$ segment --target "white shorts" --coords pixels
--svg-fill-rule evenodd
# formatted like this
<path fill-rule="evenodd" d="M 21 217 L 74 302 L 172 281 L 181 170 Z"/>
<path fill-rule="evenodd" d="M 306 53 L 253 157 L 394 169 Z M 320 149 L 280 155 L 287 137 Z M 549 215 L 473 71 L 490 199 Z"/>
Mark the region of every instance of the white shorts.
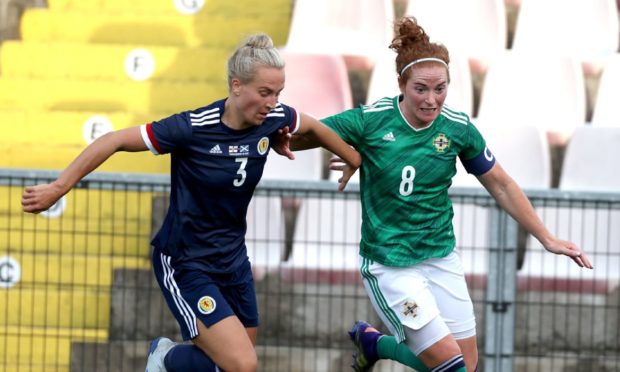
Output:
<path fill-rule="evenodd" d="M 360 270 L 366 290 L 376 311 L 384 323 L 400 343 L 409 335 L 423 332 L 424 340 L 415 340 L 417 354 L 451 332 L 457 340 L 474 336 L 476 325 L 472 302 L 468 290 L 459 256 L 455 251 L 446 257 L 428 260 L 410 267 L 388 267 L 359 256 Z M 429 323 L 428 329 L 421 329 Z M 432 321 L 437 318 L 443 322 Z"/>

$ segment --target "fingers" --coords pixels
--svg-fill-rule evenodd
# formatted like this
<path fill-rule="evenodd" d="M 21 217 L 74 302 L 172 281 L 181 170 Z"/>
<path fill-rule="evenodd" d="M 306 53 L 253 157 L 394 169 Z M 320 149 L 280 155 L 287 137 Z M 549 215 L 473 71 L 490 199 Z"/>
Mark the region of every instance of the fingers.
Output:
<path fill-rule="evenodd" d="M 351 174 L 345 174 L 337 181 L 339 182 L 338 191 L 342 191 L 341 192 L 345 190 L 347 184 L 351 177 Z"/>
<path fill-rule="evenodd" d="M 35 195 L 24 195 L 21 202 L 23 211 L 29 213 L 38 213 L 42 211 L 38 203 L 38 200 L 33 196 Z"/>
<path fill-rule="evenodd" d="M 577 246 L 572 243 L 568 243 L 565 249 L 567 249 L 563 253 L 568 256 L 579 266 L 583 268 L 593 269 L 593 266 L 586 254 L 580 250 Z"/>
<path fill-rule="evenodd" d="M 589 269 L 593 269 L 593 266 L 589 259 L 584 253 L 580 253 L 579 255 L 571 257 L 575 263 L 581 267 L 587 268 Z"/>
<path fill-rule="evenodd" d="M 45 185 L 38 185 L 34 186 L 26 187 L 23 192 L 21 202 L 23 211 L 29 213 L 39 213 L 48 209 L 50 207 L 45 204 L 45 199 L 44 195 L 45 189 Z"/>
<path fill-rule="evenodd" d="M 340 158 L 336 156 L 333 156 L 329 161 L 329 168 L 330 170 L 339 171 L 343 171 L 347 166 L 345 162 Z"/>

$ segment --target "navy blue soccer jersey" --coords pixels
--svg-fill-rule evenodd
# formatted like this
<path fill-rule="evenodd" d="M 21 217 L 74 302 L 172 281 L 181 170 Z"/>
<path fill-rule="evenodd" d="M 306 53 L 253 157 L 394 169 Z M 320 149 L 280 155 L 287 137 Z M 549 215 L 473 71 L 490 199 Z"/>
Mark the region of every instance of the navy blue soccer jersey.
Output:
<path fill-rule="evenodd" d="M 162 227 L 151 243 L 178 262 L 211 272 L 232 272 L 248 258 L 245 244 L 246 222 L 246 212 L 256 186 L 260 180 L 270 147 L 271 139 L 279 129 L 288 126 L 291 133 L 298 131 L 300 119 L 295 109 L 280 103 L 268 114 L 263 124 L 237 131 L 222 123 L 225 98 L 200 109 L 176 114 L 162 120 L 141 126 L 141 134 L 148 148 L 155 154 L 171 153 L 171 186 L 170 205 Z"/>

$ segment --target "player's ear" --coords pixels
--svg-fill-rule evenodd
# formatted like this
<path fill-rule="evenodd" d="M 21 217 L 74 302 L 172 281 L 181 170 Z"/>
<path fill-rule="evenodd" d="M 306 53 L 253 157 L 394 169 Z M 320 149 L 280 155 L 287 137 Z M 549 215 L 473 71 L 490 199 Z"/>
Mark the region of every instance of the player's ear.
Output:
<path fill-rule="evenodd" d="M 235 96 L 239 96 L 241 91 L 241 83 L 238 78 L 233 78 L 231 81 L 231 91 Z"/>

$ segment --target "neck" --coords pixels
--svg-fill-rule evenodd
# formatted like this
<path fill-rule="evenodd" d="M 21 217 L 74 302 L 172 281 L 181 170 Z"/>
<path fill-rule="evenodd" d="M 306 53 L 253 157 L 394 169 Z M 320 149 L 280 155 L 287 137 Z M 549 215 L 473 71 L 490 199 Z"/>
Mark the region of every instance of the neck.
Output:
<path fill-rule="evenodd" d="M 433 122 L 425 123 L 420 123 L 416 120 L 416 116 L 410 112 L 404 103 L 401 101 L 399 104 L 400 111 L 403 117 L 408 124 L 413 128 L 417 130 L 418 129 L 422 129 L 427 127 Z"/>
<path fill-rule="evenodd" d="M 232 101 L 230 97 L 225 101 L 224 112 L 222 118 L 222 123 L 232 129 L 239 130 L 248 127 L 244 122 L 242 118 Z"/>

